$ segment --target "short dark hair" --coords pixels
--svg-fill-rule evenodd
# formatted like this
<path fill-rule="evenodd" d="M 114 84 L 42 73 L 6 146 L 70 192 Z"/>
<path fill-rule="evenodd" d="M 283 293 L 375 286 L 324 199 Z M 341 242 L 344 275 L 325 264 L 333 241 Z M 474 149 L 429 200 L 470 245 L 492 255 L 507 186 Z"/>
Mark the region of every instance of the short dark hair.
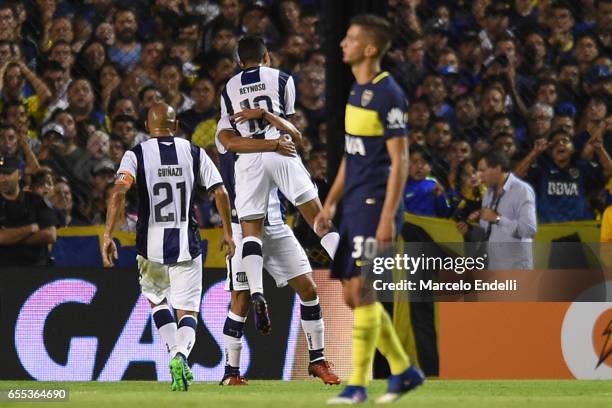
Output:
<path fill-rule="evenodd" d="M 229 22 L 223 19 L 221 19 L 216 22 L 212 23 L 211 34 L 212 32 L 212 38 L 214 38 L 219 32 L 224 31 L 230 31 L 235 37 L 235 29 L 233 25 Z"/>
<path fill-rule="evenodd" d="M 151 84 L 145 86 L 139 91 L 138 98 L 139 96 L 139 100 L 141 103 L 144 99 L 145 93 L 152 90 L 157 91 L 161 93 L 160 89 L 155 85 Z"/>
<path fill-rule="evenodd" d="M 160 73 L 162 69 L 169 66 L 175 67 L 181 75 L 182 77 L 183 73 L 183 65 L 181 61 L 175 58 L 167 58 L 162 61 L 159 66 Z"/>
<path fill-rule="evenodd" d="M 131 122 L 134 126 L 136 125 L 136 121 L 132 116 L 126 115 L 120 114 L 122 115 L 117 115 L 113 121 L 113 128 L 116 124 L 120 123 L 124 123 Z"/>
<path fill-rule="evenodd" d="M 371 14 L 360 14 L 351 19 L 350 24 L 353 25 L 357 25 L 363 28 L 371 34 L 374 40 L 375 44 L 379 51 L 379 56 L 384 55 L 390 47 L 393 37 L 391 24 L 383 17 Z"/>
<path fill-rule="evenodd" d="M 562 135 L 568 137 L 571 141 L 572 139 L 572 135 L 564 130 L 562 129 L 556 129 L 551 132 L 547 139 L 551 142 L 553 138 L 559 135 Z"/>
<path fill-rule="evenodd" d="M 493 142 L 496 142 L 498 139 L 503 138 L 511 138 L 516 145 L 516 140 L 514 135 L 512 133 L 506 132 L 501 132 L 499 133 L 493 137 Z"/>
<path fill-rule="evenodd" d="M 506 113 L 497 113 L 492 117 L 490 122 L 493 123 L 498 120 L 507 119 L 510 121 L 513 126 L 514 126 L 514 124 L 510 115 Z"/>
<path fill-rule="evenodd" d="M 429 164 L 432 165 L 432 157 L 428 152 L 426 149 L 419 145 L 415 145 L 410 147 L 410 155 L 412 156 L 416 154 L 420 154 L 424 161 L 425 161 Z"/>
<path fill-rule="evenodd" d="M 262 37 L 257 35 L 248 35 L 239 40 L 238 45 L 238 57 L 242 63 L 251 62 L 260 62 L 263 60 L 264 56 L 267 51 L 264 41 Z"/>
<path fill-rule="evenodd" d="M 46 177 L 50 175 L 53 179 L 53 170 L 48 167 L 44 167 L 44 166 L 32 174 L 31 179 L 31 187 L 35 188 L 44 185 Z"/>
<path fill-rule="evenodd" d="M 504 154 L 496 150 L 491 149 L 482 155 L 479 160 L 484 160 L 487 164 L 487 166 L 492 168 L 500 166 L 503 172 L 509 172 L 511 169 L 510 161 L 508 157 Z"/>
<path fill-rule="evenodd" d="M 1 134 L 6 131 L 11 130 L 17 133 L 17 129 L 12 125 L 4 123 L 0 124 L 0 134 Z"/>
<path fill-rule="evenodd" d="M 8 117 L 8 112 L 10 108 L 17 107 L 23 107 L 27 112 L 26 106 L 23 101 L 19 100 L 10 100 L 4 103 L 2 115 L 5 119 Z"/>

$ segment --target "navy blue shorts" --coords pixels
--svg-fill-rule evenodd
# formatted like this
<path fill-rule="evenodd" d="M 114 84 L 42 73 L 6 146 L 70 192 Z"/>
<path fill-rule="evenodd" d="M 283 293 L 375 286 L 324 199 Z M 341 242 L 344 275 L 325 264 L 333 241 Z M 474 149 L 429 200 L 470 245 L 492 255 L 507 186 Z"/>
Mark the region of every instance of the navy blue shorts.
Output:
<path fill-rule="evenodd" d="M 340 241 L 335 257 L 332 264 L 330 277 L 334 279 L 347 280 L 362 274 L 363 265 L 369 260 L 377 256 L 376 234 L 382 210 L 382 204 L 374 206 L 366 206 L 361 209 L 356 211 L 352 211 L 348 214 L 343 214 L 339 229 Z M 399 210 L 396 220 L 396 231 L 398 235 L 401 231 L 403 212 Z"/>

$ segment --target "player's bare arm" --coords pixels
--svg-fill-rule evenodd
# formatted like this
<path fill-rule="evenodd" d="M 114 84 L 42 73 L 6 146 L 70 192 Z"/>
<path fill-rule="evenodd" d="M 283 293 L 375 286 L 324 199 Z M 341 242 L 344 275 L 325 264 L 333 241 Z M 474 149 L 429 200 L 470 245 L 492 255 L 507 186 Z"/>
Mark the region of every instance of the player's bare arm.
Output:
<path fill-rule="evenodd" d="M 346 170 L 346 157 L 343 158 L 338 169 L 336 177 L 328 194 L 322 209 L 316 217 L 314 223 L 314 229 L 317 234 L 322 233 L 324 234 L 330 231 L 331 221 L 335 215 L 337 209 L 337 205 L 344 193 L 345 178 Z"/>
<path fill-rule="evenodd" d="M 391 167 L 389 177 L 387 183 L 385 198 L 379 223 L 376 234 L 377 241 L 382 242 L 389 242 L 393 240 L 396 234 L 395 227 L 395 218 L 399 205 L 404 187 L 407 181 L 408 173 L 408 162 L 409 158 L 407 137 L 396 137 L 389 139 L 386 143 L 387 148 L 391 161 Z"/>
<path fill-rule="evenodd" d="M 104 267 L 109 268 L 114 265 L 114 260 L 118 260 L 118 252 L 115 244 L 112 238 L 112 234 L 115 226 L 119 210 L 125 206 L 125 197 L 133 182 L 133 178 L 128 173 L 122 173 L 122 177 L 117 180 L 111 191 L 109 201 L 107 207 L 107 214 L 103 239 L 102 250 L 102 259 Z"/>
<path fill-rule="evenodd" d="M 238 123 L 242 123 L 251 120 L 263 120 L 269 123 L 280 131 L 288 133 L 296 144 L 299 146 L 302 144 L 302 134 L 291 122 L 262 108 L 257 109 L 245 109 L 233 115 L 230 119 L 234 120 Z"/>
<path fill-rule="evenodd" d="M 226 190 L 223 186 L 219 186 L 213 190 L 215 203 L 221 217 L 223 230 L 223 238 L 220 244 L 220 248 L 226 252 L 226 256 L 231 258 L 234 254 L 235 250 L 235 244 L 232 238 L 231 219 L 231 210 L 229 197 Z"/>
<path fill-rule="evenodd" d="M 295 144 L 290 140 L 286 140 L 281 138 L 273 140 L 247 138 L 241 137 L 234 131 L 230 129 L 222 129 L 219 134 L 219 140 L 227 150 L 236 153 L 247 153 L 274 152 L 286 156 L 295 157 L 297 154 Z"/>

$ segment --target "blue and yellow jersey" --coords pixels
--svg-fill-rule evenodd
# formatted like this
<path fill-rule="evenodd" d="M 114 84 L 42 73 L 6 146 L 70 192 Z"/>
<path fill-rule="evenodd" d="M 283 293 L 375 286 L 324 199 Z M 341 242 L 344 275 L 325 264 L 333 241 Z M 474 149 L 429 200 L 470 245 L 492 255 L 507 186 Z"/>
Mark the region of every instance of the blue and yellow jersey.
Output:
<path fill-rule="evenodd" d="M 393 137 L 405 137 L 407 133 L 406 125 L 407 113 L 407 107 L 404 94 L 399 85 L 388 72 L 381 72 L 372 81 L 364 85 L 353 84 L 346 107 L 345 120 L 345 139 L 346 173 L 344 199 L 344 211 L 357 210 L 367 205 L 382 204 L 384 199 L 391 161 L 386 146 L 386 141 Z"/>

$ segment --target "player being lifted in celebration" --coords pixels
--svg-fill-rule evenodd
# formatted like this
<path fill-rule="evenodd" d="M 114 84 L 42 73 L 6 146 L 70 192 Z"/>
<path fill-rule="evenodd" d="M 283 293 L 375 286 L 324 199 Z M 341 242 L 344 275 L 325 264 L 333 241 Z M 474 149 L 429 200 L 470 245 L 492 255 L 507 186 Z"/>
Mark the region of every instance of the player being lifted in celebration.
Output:
<path fill-rule="evenodd" d="M 320 379 L 326 384 L 340 384 L 340 379 L 333 372 L 324 355 L 324 321 L 315 284 L 311 275 L 312 270 L 305 252 L 286 223 L 277 187 L 270 192 L 262 239 L 263 243 L 263 266 L 275 280 L 278 287 L 289 286 L 294 289 L 300 298 L 301 323 L 306 338 L 309 351 L 309 374 Z M 240 360 L 244 328 L 249 306 L 249 285 L 241 257 L 242 231 L 235 214 L 234 199 L 235 169 L 234 171 L 235 152 L 262 151 L 274 151 L 278 154 L 289 156 L 296 156 L 295 145 L 289 140 L 261 140 L 239 137 L 234 130 L 226 130 L 218 131 L 216 142 L 220 154 L 221 170 L 223 181 L 228 190 L 232 207 L 232 220 L 233 238 L 236 245 L 236 253 L 228 263 L 228 273 L 225 289 L 231 292 L 231 305 L 223 329 L 226 360 L 225 371 L 221 384 L 230 385 L 243 385 L 247 382 L 240 376 Z M 300 136 L 299 131 L 289 122 L 268 112 L 263 115 L 278 129 L 286 132 L 299 140 Z M 251 110 L 245 110 L 233 116 L 238 122 L 263 113 Z M 220 121 L 220 129 L 225 125 Z M 231 150 L 227 152 L 225 145 Z"/>
<path fill-rule="evenodd" d="M 338 250 L 332 266 L 331 276 L 342 281 L 344 301 L 354 312 L 352 351 L 353 370 L 347 387 L 328 403 L 358 403 L 367 400 L 367 383 L 376 347 L 383 354 L 389 363 L 391 371 L 387 392 L 377 402 L 392 402 L 424 381 L 424 377 L 418 368 L 410 364 L 387 313 L 381 303 L 377 302 L 373 289 L 364 284 L 361 267 L 371 254 L 380 253 L 395 243 L 402 217 L 400 206 L 408 168 L 408 143 L 406 126 L 406 104 L 404 95 L 397 83 L 387 72 L 381 72 L 380 61 L 391 44 L 391 27 L 385 19 L 372 15 L 362 15 L 354 18 L 341 45 L 344 62 L 350 65 L 356 81 L 352 87 L 346 108 L 345 127 L 345 153 L 323 209 L 316 219 L 317 227 L 325 230 L 334 216 L 338 202 L 343 196 L 343 209 Z"/>
<path fill-rule="evenodd" d="M 235 204 L 243 235 L 242 256 L 254 308 L 256 328 L 265 335 L 271 330 L 271 324 L 267 304 L 263 295 L 262 270 L 263 266 L 262 237 L 265 217 L 271 190 L 275 187 L 297 208 L 312 227 L 321 207 L 316 188 L 298 156 L 283 156 L 271 151 L 241 152 L 235 162 L 236 180 L 236 195 Z M 240 40 L 238 46 L 239 63 L 242 71 L 230 79 L 222 93 L 221 108 L 221 122 L 241 136 L 254 139 L 273 139 L 280 149 L 282 135 L 270 121 L 270 113 L 284 118 L 294 114 L 295 88 L 293 79 L 284 72 L 268 67 L 270 58 L 262 39 L 256 36 L 247 36 Z M 333 259 L 339 238 L 338 233 L 332 230 L 324 234 L 318 234 L 323 247 Z M 246 112 L 236 120 L 230 118 L 242 111 Z"/>
<path fill-rule="evenodd" d="M 126 193 L 135 181 L 138 190 L 139 207 L 136 237 L 141 290 L 151 304 L 154 321 L 171 357 L 170 364 L 173 391 L 186 391 L 193 379 L 187 360 L 196 340 L 197 313 L 200 309 L 202 286 L 202 259 L 199 232 L 191 206 L 197 188 L 204 188 L 213 193 L 223 224 L 222 248 L 225 247 L 227 256 L 232 257 L 235 247 L 232 238 L 229 198 L 217 168 L 204 150 L 183 139 L 174 137 L 178 124 L 174 110 L 168 104 L 158 103 L 149 109 L 146 126 L 152 138 L 136 146 L 125 153 L 118 170 L 116 181 L 109 200 L 102 252 L 104 267 L 111 267 L 118 256 L 112 234 L 119 211 L 124 206 Z M 169 306 L 167 300 L 177 312 L 178 326 Z"/>

